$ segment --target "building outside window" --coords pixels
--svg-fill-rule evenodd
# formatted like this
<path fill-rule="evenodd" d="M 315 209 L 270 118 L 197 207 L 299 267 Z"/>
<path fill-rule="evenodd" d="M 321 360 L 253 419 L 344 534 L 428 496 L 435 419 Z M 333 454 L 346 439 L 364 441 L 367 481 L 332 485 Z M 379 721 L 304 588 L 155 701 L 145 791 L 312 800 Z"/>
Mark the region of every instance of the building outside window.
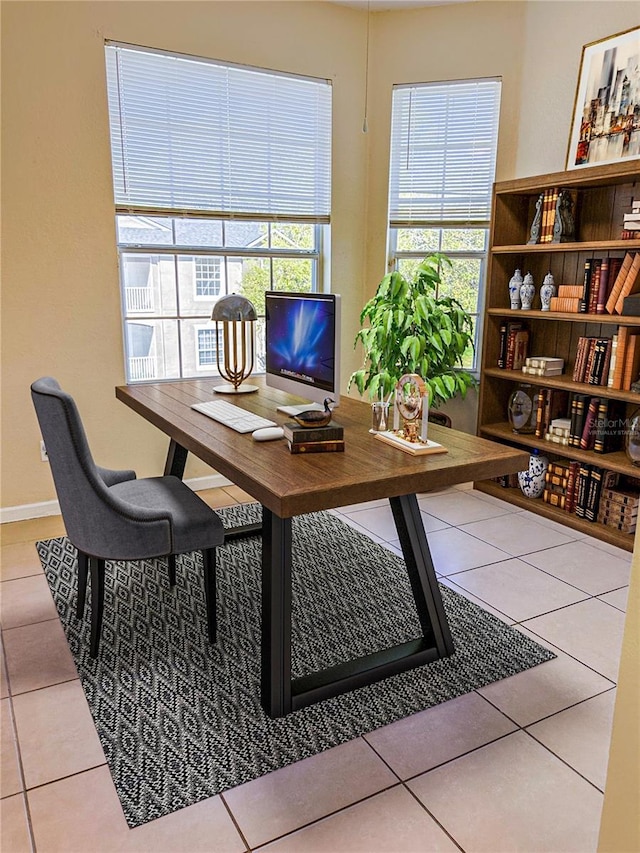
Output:
<path fill-rule="evenodd" d="M 195 269 L 195 297 L 212 297 L 220 295 L 221 279 L 221 266 L 220 259 L 202 256 L 193 258 Z"/>
<path fill-rule="evenodd" d="M 453 266 L 442 265 L 441 295 L 455 297 L 474 319 L 475 347 L 464 354 L 463 367 L 476 370 L 476 354 L 480 353 L 480 325 L 487 261 L 492 188 L 494 182 L 501 84 L 499 80 L 484 79 L 396 86 L 393 91 L 390 178 L 389 269 L 397 269 L 408 278 L 412 277 L 418 264 L 427 255 L 437 252 L 447 254 Z"/>
<path fill-rule="evenodd" d="M 282 74 L 108 42 L 106 54 L 112 158 L 127 381 L 134 382 L 217 374 L 215 328 L 209 319 L 216 299 L 231 292 L 244 294 L 263 315 L 265 289 L 312 291 L 321 289 L 330 206 L 331 120 L 331 87 L 328 81 Z M 257 322 L 257 370 L 264 366 L 262 321 Z"/>

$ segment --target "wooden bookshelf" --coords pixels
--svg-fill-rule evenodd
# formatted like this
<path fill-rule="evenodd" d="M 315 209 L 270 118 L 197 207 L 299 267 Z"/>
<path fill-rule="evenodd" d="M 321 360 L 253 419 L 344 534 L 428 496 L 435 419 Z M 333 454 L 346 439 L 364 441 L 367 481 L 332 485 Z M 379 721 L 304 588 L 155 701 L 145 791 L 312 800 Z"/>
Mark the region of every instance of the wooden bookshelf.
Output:
<path fill-rule="evenodd" d="M 640 165 L 636 160 L 620 164 L 613 164 L 498 183 L 494 186 L 492 223 L 485 308 L 478 418 L 478 434 L 516 447 L 537 448 L 551 459 L 573 459 L 623 474 L 640 477 L 640 468 L 633 466 L 623 450 L 604 454 L 556 444 L 534 436 L 514 433 L 507 419 L 507 406 L 510 395 L 518 383 L 527 383 L 536 388 L 552 388 L 623 401 L 627 417 L 640 406 L 640 394 L 599 385 L 572 382 L 572 377 L 578 339 L 582 336 L 612 337 L 620 325 L 640 330 L 640 316 L 539 311 L 539 293 L 545 274 L 552 272 L 556 284 L 582 284 L 586 259 L 624 257 L 626 252 L 640 252 L 640 240 L 620 240 L 624 212 L 631 210 L 631 200 L 640 198 Z M 576 190 L 576 233 L 572 242 L 527 244 L 539 194 L 553 186 Z M 499 368 L 500 326 L 505 320 L 525 322 L 530 331 L 529 354 L 562 357 L 565 362 L 565 371 L 561 376 L 541 377 Z M 632 551 L 634 536 L 596 522 L 591 522 L 544 502 L 527 498 L 516 488 L 505 488 L 491 480 L 474 484 L 480 490 L 627 550 Z M 510 310 L 508 283 L 516 268 L 533 274 L 536 291 L 533 310 Z"/>

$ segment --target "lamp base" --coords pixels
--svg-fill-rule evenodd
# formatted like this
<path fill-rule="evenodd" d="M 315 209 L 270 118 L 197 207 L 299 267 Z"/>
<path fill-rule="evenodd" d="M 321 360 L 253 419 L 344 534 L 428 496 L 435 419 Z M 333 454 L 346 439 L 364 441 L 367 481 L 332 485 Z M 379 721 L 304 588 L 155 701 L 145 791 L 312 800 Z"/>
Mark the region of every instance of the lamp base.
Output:
<path fill-rule="evenodd" d="M 243 384 L 236 388 L 230 384 L 216 386 L 212 389 L 215 393 L 228 394 L 237 394 L 257 392 L 260 389 L 256 386 L 248 385 Z"/>

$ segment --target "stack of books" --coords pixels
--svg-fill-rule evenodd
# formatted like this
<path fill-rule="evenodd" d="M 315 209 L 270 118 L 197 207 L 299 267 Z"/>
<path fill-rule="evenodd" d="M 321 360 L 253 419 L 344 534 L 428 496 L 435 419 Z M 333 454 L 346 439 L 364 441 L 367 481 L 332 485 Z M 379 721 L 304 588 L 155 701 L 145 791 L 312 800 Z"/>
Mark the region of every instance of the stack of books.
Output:
<path fill-rule="evenodd" d="M 570 431 L 570 426 L 571 422 L 569 418 L 554 418 L 551 422 L 548 430 L 544 436 L 545 440 L 560 444 L 565 446 L 569 445 Z"/>
<path fill-rule="evenodd" d="M 545 485 L 542 497 L 544 502 L 562 509 L 566 509 L 567 491 L 569 483 L 570 465 L 569 460 L 557 460 L 559 461 L 549 463 L 545 476 Z"/>
<path fill-rule="evenodd" d="M 578 313 L 583 291 L 583 285 L 576 285 L 560 284 L 557 288 L 557 294 L 550 301 L 550 312 Z"/>
<path fill-rule="evenodd" d="M 621 235 L 621 239 L 636 239 L 640 238 L 640 200 L 632 201 L 631 212 L 623 214 L 623 229 Z"/>
<path fill-rule="evenodd" d="M 602 488 L 598 513 L 598 522 L 627 533 L 635 533 L 640 502 L 640 493 L 635 490 L 619 488 Z"/>
<path fill-rule="evenodd" d="M 618 273 L 612 286 L 605 304 L 606 312 L 610 314 L 622 314 L 624 299 L 628 296 L 640 291 L 640 252 L 626 252 Z"/>
<path fill-rule="evenodd" d="M 284 435 L 291 453 L 295 454 L 325 452 L 343 452 L 345 447 L 344 436 L 344 428 L 332 421 L 328 425 L 321 427 L 302 427 L 295 422 L 286 422 L 283 426 Z"/>
<path fill-rule="evenodd" d="M 530 334 L 529 330 L 520 322 L 505 322 L 500 325 L 500 334 L 499 353 L 497 366 L 504 369 L 521 370 L 527 357 Z"/>
<path fill-rule="evenodd" d="M 566 417 L 569 404 L 569 396 L 568 392 L 563 390 L 546 388 L 540 390 L 535 400 L 536 409 L 535 422 L 535 434 L 537 438 L 545 438 L 551 431 L 552 425 L 556 419 Z"/>
<path fill-rule="evenodd" d="M 580 336 L 577 343 L 575 360 L 572 378 L 574 382 L 596 385 L 606 385 L 608 381 L 613 350 L 613 343 L 611 338 L 602 337 Z"/>
<path fill-rule="evenodd" d="M 522 372 L 527 374 L 541 376 L 547 376 L 562 375 L 564 368 L 564 359 L 556 357 L 544 356 L 534 356 L 530 357 L 526 357 L 522 368 Z"/>
<path fill-rule="evenodd" d="M 575 506 L 575 513 L 577 517 L 585 518 L 589 521 L 594 522 L 598 520 L 601 494 L 603 489 L 610 490 L 618 484 L 619 474 L 602 469 L 596 466 L 580 463 L 577 479 Z"/>

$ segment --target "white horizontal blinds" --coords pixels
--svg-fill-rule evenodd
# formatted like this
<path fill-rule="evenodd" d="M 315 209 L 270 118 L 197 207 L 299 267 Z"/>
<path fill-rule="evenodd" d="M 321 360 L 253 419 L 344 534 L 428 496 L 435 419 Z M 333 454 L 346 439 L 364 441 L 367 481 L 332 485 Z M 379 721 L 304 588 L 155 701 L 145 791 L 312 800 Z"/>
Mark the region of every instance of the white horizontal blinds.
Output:
<path fill-rule="evenodd" d="M 300 218 L 318 222 L 329 222 L 331 161 L 331 86 L 327 81 L 297 77 L 117 45 L 106 45 L 106 56 L 112 155 L 116 206 L 121 208 L 212 212 L 270 218 Z"/>
<path fill-rule="evenodd" d="M 494 180 L 500 93 L 500 82 L 496 80 L 470 80 L 394 87 L 393 96 L 390 177 L 390 224 L 395 228 L 409 225 L 440 226 L 463 224 L 487 224 L 490 218 L 492 185 Z"/>

